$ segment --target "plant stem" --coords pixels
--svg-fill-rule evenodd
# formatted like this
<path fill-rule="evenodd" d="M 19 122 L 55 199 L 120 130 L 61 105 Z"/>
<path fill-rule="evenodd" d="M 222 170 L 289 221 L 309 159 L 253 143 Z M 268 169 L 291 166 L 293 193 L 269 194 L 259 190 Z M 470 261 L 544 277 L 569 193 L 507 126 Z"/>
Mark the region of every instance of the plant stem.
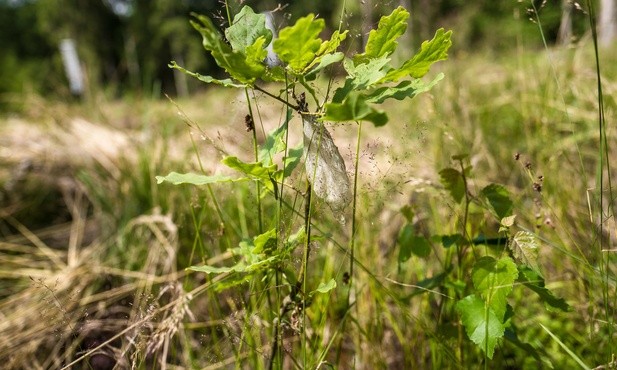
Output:
<path fill-rule="evenodd" d="M 355 158 L 354 179 L 353 193 L 352 212 L 352 227 L 350 243 L 349 283 L 350 287 L 348 291 L 347 299 L 347 303 L 348 307 L 350 303 L 351 288 L 353 284 L 353 270 L 355 259 L 355 246 L 357 226 L 357 220 L 356 216 L 357 206 L 357 189 L 359 166 L 359 155 L 361 138 L 362 130 L 362 120 L 358 124 L 358 130 L 357 137 Z"/>
<path fill-rule="evenodd" d="M 298 111 L 299 107 L 295 105 L 294 105 L 287 100 L 285 100 L 277 96 L 272 94 L 266 90 L 256 85 L 252 86 L 255 90 L 259 91 L 272 98 L 275 99 L 284 104 L 288 107 L 293 109 L 294 110 Z"/>
<path fill-rule="evenodd" d="M 261 184 L 258 182 L 256 182 L 256 189 L 257 195 L 256 193 L 258 224 L 258 229 L 260 234 L 263 233 L 262 213 L 261 196 Z M 255 161 L 259 161 L 258 151 L 258 147 L 256 129 L 254 124 L 252 131 L 253 139 L 253 145 L 254 151 Z M 249 111 L 249 114 L 254 123 L 255 121 L 249 96 L 248 92 L 248 88 L 245 88 L 245 94 Z"/>

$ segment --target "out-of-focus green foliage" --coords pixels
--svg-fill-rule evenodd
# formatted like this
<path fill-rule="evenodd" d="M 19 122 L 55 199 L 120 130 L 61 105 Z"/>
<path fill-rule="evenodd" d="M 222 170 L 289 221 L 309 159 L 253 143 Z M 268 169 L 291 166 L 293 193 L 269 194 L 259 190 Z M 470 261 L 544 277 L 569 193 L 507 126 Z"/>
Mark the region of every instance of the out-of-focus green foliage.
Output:
<path fill-rule="evenodd" d="M 340 48 L 350 56 L 357 50 L 363 50 L 363 44 L 369 37 L 362 30 L 373 28 L 381 17 L 400 5 L 411 12 L 408 30 L 403 30 L 398 43 L 402 54 L 417 50 L 421 40 L 429 39 L 436 28 L 454 29 L 453 54 L 474 52 L 488 49 L 495 51 L 512 49 L 518 45 L 528 48 L 541 45 L 541 39 L 535 19 L 538 13 L 548 43 L 556 42 L 562 12 L 561 1 L 542 2 L 437 0 L 342 1 L 258 0 L 238 1 L 187 0 L 179 1 L 157 0 L 28 0 L 18 1 L 0 0 L 0 96 L 31 91 L 41 94 L 53 93 L 62 97 L 69 95 L 58 48 L 59 40 L 69 37 L 76 40 L 79 55 L 85 68 L 89 92 L 102 88 L 118 94 L 134 93 L 159 96 L 161 92 L 184 94 L 198 85 L 193 79 L 186 79 L 176 70 L 170 70 L 167 66 L 172 59 L 196 72 L 216 78 L 222 76 L 220 68 L 202 51 L 200 36 L 195 34 L 186 20 L 191 11 L 213 18 L 215 27 L 220 29 L 229 23 L 224 3 L 230 7 L 230 14 L 237 14 L 243 5 L 250 5 L 256 12 L 273 11 L 274 25 L 279 30 L 293 23 L 300 15 L 312 13 L 332 25 L 340 24 L 350 31 Z M 572 19 L 573 37 L 581 37 L 586 29 L 586 15 L 575 9 Z M 336 29 L 324 28 L 321 37 L 327 39 Z M 120 3 L 125 4 L 124 13 L 113 7 Z M 0 97 L 0 110 L 6 100 Z"/>

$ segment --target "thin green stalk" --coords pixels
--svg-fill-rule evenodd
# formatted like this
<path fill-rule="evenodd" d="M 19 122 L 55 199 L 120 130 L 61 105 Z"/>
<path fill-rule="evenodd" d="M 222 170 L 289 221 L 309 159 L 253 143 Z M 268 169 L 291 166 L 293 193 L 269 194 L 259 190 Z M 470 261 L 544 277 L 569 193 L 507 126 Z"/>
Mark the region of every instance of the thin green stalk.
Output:
<path fill-rule="evenodd" d="M 592 38 L 594 47 L 598 97 L 598 124 L 600 144 L 599 155 L 600 159 L 597 172 L 598 179 L 597 184 L 599 188 L 598 194 L 599 208 L 599 228 L 598 232 L 599 238 L 599 252 L 602 262 L 599 266 L 605 266 L 601 272 L 603 281 L 602 290 L 605 317 L 610 349 L 607 353 L 613 353 L 613 317 L 610 313 L 609 296 L 609 274 L 610 270 L 609 259 L 609 254 L 604 251 L 610 248 L 610 244 L 607 249 L 604 244 L 604 239 L 602 236 L 602 226 L 606 220 L 607 222 L 615 215 L 612 188 L 611 172 L 606 131 L 606 124 L 604 108 L 603 94 L 599 53 L 595 20 L 595 14 L 593 4 L 591 0 L 587 0 L 589 20 L 592 32 Z M 604 169 L 606 167 L 609 197 L 610 201 L 608 205 L 607 214 L 604 214 Z M 617 297 L 617 290 L 614 295 Z"/>
<path fill-rule="evenodd" d="M 262 208 L 261 199 L 261 184 L 258 182 L 256 182 L 256 196 L 257 208 L 258 228 L 259 234 L 263 234 Z M 251 130 L 253 138 L 253 145 L 255 161 L 259 161 L 257 137 L 255 126 L 253 124 L 253 129 Z M 245 88 L 245 94 L 249 111 L 249 114 L 254 123 L 255 122 L 255 118 L 253 113 L 252 106 L 248 92 L 248 88 Z"/>
<path fill-rule="evenodd" d="M 349 275 L 349 288 L 347 296 L 347 305 L 350 306 L 350 297 L 353 284 L 355 253 L 355 249 L 357 225 L 357 219 L 356 215 L 357 209 L 357 188 L 359 168 L 359 156 L 362 131 L 362 120 L 358 124 L 358 128 L 356 144 L 354 176 L 353 188 L 352 217 L 351 235 L 349 249 L 350 254 Z"/>

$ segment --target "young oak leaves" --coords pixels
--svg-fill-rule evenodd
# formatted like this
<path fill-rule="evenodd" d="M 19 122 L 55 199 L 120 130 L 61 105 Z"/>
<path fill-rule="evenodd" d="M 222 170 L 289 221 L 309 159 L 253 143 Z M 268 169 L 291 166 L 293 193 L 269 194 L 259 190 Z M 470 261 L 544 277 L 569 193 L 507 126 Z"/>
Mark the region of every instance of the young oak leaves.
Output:
<path fill-rule="evenodd" d="M 157 176 L 157 182 L 186 183 L 198 185 L 237 181 L 257 181 L 276 196 L 280 182 L 290 175 L 303 156 L 307 176 L 316 195 L 323 200 L 342 218 L 342 210 L 350 203 L 350 186 L 343 160 L 323 121 L 371 121 L 378 127 L 388 122 L 388 114 L 374 107 L 389 99 L 403 100 L 428 90 L 444 77 L 442 73 L 426 84 L 421 79 L 433 63 L 447 58 L 447 52 L 451 44 L 451 31 L 438 30 L 433 39 L 423 43 L 419 52 L 396 69 L 390 65 L 391 57 L 398 45 L 398 39 L 406 31 L 409 12 L 400 6 L 387 16 L 382 17 L 376 30 L 371 31 L 365 51 L 349 58 L 337 50 L 348 35 L 348 31 L 335 31 L 327 41 L 319 37 L 325 27 L 325 22 L 311 14 L 299 19 L 292 25 L 281 30 L 277 39 L 272 42 L 273 34 L 266 26 L 265 14 L 256 14 L 249 6 L 244 6 L 222 35 L 209 17 L 193 14 L 192 26 L 201 34 L 203 47 L 230 78 L 218 79 L 190 71 L 172 61 L 169 66 L 204 82 L 234 88 L 252 88 L 260 80 L 267 82 L 287 82 L 281 93 L 300 84 L 314 100 L 319 111 L 311 113 L 304 107 L 300 113 L 303 123 L 303 148 L 289 148 L 282 170 L 273 158 L 288 148 L 282 139 L 286 136 L 290 115 L 279 128 L 269 134 L 259 151 L 256 162 L 246 163 L 233 156 L 224 158 L 222 163 L 242 174 L 237 178 L 227 176 L 171 173 L 167 176 Z M 269 231 L 234 249 L 235 253 L 245 257 L 237 265 L 230 267 L 202 267 L 193 269 L 209 273 L 236 272 L 250 273 L 274 262 L 267 248 L 259 248 L 263 240 L 269 240 Z M 342 65 L 347 74 L 344 86 L 336 91 L 331 101 L 320 101 L 310 81 L 314 81 L 326 68 L 336 64 Z M 267 48 L 270 44 L 282 62 L 283 66 L 270 66 L 266 64 Z M 331 289 L 332 283 L 324 284 L 323 291 Z"/>
<path fill-rule="evenodd" d="M 412 98 L 422 92 L 426 91 L 444 77 L 440 74 L 427 84 L 417 79 L 424 76 L 429 70 L 431 65 L 447 58 L 447 52 L 451 45 L 451 36 L 452 32 L 439 29 L 432 40 L 423 42 L 420 51 L 399 68 L 391 68 L 390 63 L 390 57 L 398 45 L 397 39 L 405 33 L 409 13 L 404 8 L 398 7 L 390 15 L 382 17 L 377 29 L 370 32 L 364 53 L 358 54 L 352 59 L 346 59 L 343 64 L 348 76 L 343 87 L 337 89 L 332 102 L 325 105 L 325 113 L 324 120 L 335 121 L 350 121 L 367 120 L 378 126 L 385 125 L 388 121 L 387 113 L 373 106 L 391 98 L 401 100 L 405 98 Z M 401 82 L 395 86 L 389 85 L 409 76 L 413 79 Z"/>

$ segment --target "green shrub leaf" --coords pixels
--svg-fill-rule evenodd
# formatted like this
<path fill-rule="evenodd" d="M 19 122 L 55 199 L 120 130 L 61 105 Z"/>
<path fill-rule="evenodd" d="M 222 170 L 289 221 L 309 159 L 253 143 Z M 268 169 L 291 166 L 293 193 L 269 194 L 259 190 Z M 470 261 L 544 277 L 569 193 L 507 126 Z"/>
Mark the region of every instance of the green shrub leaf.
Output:
<path fill-rule="evenodd" d="M 482 189 L 481 195 L 485 197 L 497 216 L 500 220 L 512 214 L 513 203 L 511 199 L 508 190 L 504 186 L 497 184 L 491 184 Z"/>
<path fill-rule="evenodd" d="M 465 195 L 465 186 L 462 174 L 458 170 L 451 168 L 445 168 L 439 172 L 440 178 L 442 183 L 446 190 L 448 190 L 453 199 L 459 204 Z"/>
<path fill-rule="evenodd" d="M 276 194 L 278 193 L 275 181 L 279 180 L 280 172 L 277 172 L 277 165 L 273 164 L 269 166 L 264 166 L 263 162 L 257 162 L 247 163 L 240 160 L 234 156 L 230 156 L 224 158 L 221 162 L 230 168 L 234 169 L 249 176 L 252 179 L 260 181 L 267 189 Z"/>
<path fill-rule="evenodd" d="M 508 257 L 504 257 L 498 260 L 488 256 L 486 256 L 477 260 L 473 268 L 472 275 L 472 279 L 475 287 L 487 304 L 492 310 L 500 321 L 503 322 L 507 306 L 506 298 L 512 290 L 513 284 L 518 276 L 518 271 L 515 263 Z"/>
<path fill-rule="evenodd" d="M 464 327 L 469 338 L 483 350 L 488 358 L 492 359 L 495 347 L 499 339 L 504 336 L 505 328 L 501 321 L 495 313 L 490 307 L 486 306 L 484 300 L 475 295 L 470 295 L 461 300 L 456 304 L 456 308 L 460 316 Z"/>
<path fill-rule="evenodd" d="M 258 154 L 258 158 L 260 162 L 262 162 L 264 166 L 268 166 L 272 165 L 273 161 L 275 155 L 284 151 L 286 147 L 284 139 L 288 129 L 288 124 L 291 118 L 291 113 L 288 113 L 286 121 L 281 125 L 272 131 L 266 136 L 265 141 L 260 147 Z"/>
<path fill-rule="evenodd" d="M 399 234 L 398 241 L 397 239 L 400 248 L 399 253 L 399 263 L 405 263 L 411 256 L 411 254 L 424 258 L 430 254 L 431 250 L 431 246 L 428 240 L 421 236 L 415 235 L 415 233 L 412 225 L 408 223 L 401 230 Z"/>
<path fill-rule="evenodd" d="M 237 51 L 244 52 L 247 47 L 253 45 L 258 38 L 263 37 L 266 46 L 272 41 L 272 32 L 265 27 L 266 17 L 264 14 L 257 14 L 248 6 L 244 6 L 240 11 L 233 19 L 233 24 L 225 29 L 225 35 L 234 50 Z"/>
<path fill-rule="evenodd" d="M 396 40 L 405 33 L 407 26 L 407 20 L 409 16 L 409 12 L 402 7 L 398 6 L 390 15 L 381 17 L 378 28 L 370 31 L 364 53 L 355 55 L 354 60 L 357 64 L 361 63 L 365 63 L 372 58 L 377 58 L 392 54 L 396 48 L 398 44 Z"/>
<path fill-rule="evenodd" d="M 316 290 L 313 292 L 318 293 L 326 293 L 336 288 L 337 284 L 335 280 L 336 279 L 332 279 L 326 283 L 322 282 L 320 284 Z"/>
<path fill-rule="evenodd" d="M 286 62 L 293 72 L 300 74 L 314 59 L 322 44 L 322 40 L 318 37 L 325 26 L 324 19 L 315 19 L 314 14 L 309 14 L 308 16 L 301 18 L 292 26 L 284 28 L 279 32 L 279 37 L 274 41 L 273 48 L 278 55 L 281 61 Z"/>
<path fill-rule="evenodd" d="M 276 247 L 277 242 L 277 238 L 276 229 L 272 229 L 253 238 L 253 249 L 250 251 L 254 254 L 258 254 L 265 253 L 269 255 Z"/>
<path fill-rule="evenodd" d="M 275 164 L 268 166 L 264 166 L 263 162 L 257 162 L 247 163 L 240 160 L 234 156 L 225 157 L 221 162 L 229 167 L 256 179 L 259 179 L 269 181 L 270 175 L 276 171 L 277 166 Z"/>
<path fill-rule="evenodd" d="M 553 292 L 546 288 L 544 278 L 536 271 L 527 266 L 519 266 L 519 276 L 518 281 L 524 284 L 528 288 L 535 292 L 541 298 L 548 310 L 556 309 L 565 312 L 572 311 L 572 307 L 562 298 L 556 297 Z"/>
<path fill-rule="evenodd" d="M 514 256 L 519 262 L 537 271 L 539 271 L 538 263 L 537 263 L 539 251 L 539 243 L 537 238 L 533 233 L 525 231 L 519 231 L 513 237 L 508 245 Z"/>
<path fill-rule="evenodd" d="M 397 81 L 407 76 L 414 78 L 420 78 L 427 74 L 432 65 L 436 62 L 447 59 L 447 52 L 452 44 L 451 37 L 453 31 L 446 31 L 443 29 L 438 29 L 432 40 L 423 42 L 420 51 L 398 69 L 393 70 L 388 73 L 383 80 L 383 82 L 390 81 Z"/>

